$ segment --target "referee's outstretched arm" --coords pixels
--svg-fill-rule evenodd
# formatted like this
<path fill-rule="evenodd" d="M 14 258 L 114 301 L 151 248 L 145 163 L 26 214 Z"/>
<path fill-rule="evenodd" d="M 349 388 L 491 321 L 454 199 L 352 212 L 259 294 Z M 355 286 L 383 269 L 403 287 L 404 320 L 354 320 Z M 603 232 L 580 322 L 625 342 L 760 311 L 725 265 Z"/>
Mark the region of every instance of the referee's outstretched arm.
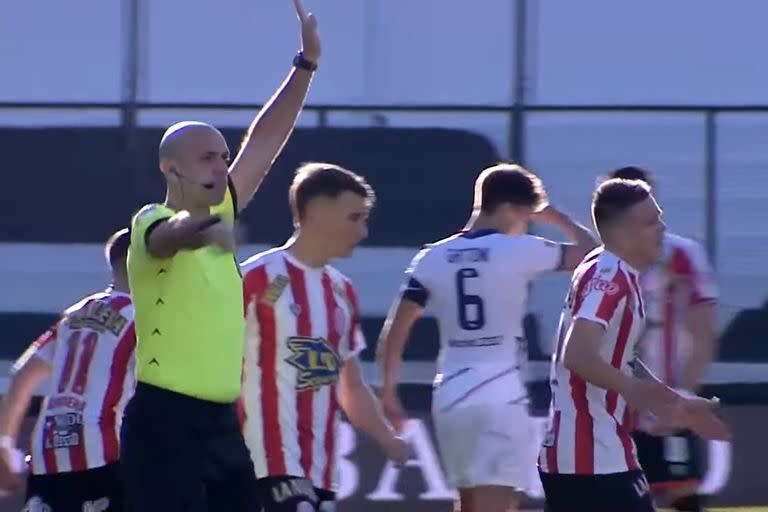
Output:
<path fill-rule="evenodd" d="M 293 0 L 301 28 L 301 51 L 294 60 L 294 66 L 280 87 L 256 117 L 250 126 L 242 145 L 230 168 L 230 177 L 238 199 L 238 209 L 242 210 L 249 201 L 276 159 L 293 130 L 299 114 L 302 110 L 309 87 L 321 53 L 321 47 L 315 17 L 305 10 L 300 0 Z"/>

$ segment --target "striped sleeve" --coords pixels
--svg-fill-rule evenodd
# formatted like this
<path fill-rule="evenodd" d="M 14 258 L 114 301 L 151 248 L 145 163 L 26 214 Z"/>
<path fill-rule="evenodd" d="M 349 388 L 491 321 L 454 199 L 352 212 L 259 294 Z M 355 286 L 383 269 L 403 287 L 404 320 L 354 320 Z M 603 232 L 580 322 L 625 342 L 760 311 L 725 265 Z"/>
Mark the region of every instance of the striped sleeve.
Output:
<path fill-rule="evenodd" d="M 367 346 L 360 322 L 360 311 L 358 298 L 353 286 L 350 281 L 345 281 L 345 288 L 346 294 L 349 301 L 351 315 L 346 343 L 347 351 L 341 356 L 345 359 L 349 359 L 358 355 Z"/>
<path fill-rule="evenodd" d="M 688 299 L 690 305 L 706 302 L 715 302 L 718 297 L 718 289 L 714 273 L 709 263 L 706 253 L 701 245 L 691 240 L 686 240 L 686 245 L 674 249 L 670 263 L 672 272 L 681 277 L 688 283 L 690 291 Z"/>
<path fill-rule="evenodd" d="M 596 322 L 607 327 L 621 301 L 628 295 L 629 285 L 626 275 L 619 267 L 607 268 L 599 268 L 599 261 L 586 270 L 577 282 L 573 314 L 574 319 L 579 318 Z"/>

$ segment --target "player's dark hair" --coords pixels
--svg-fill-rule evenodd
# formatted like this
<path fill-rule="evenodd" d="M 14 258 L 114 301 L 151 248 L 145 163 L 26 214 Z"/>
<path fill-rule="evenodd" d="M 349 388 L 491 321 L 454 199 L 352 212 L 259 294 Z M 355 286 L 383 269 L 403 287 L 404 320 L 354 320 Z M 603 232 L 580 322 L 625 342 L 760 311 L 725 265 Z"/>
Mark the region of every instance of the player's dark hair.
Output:
<path fill-rule="evenodd" d="M 613 179 L 636 180 L 642 181 L 646 183 L 651 187 L 655 186 L 652 178 L 650 172 L 642 168 L 634 166 L 625 166 L 612 171 L 606 174 L 604 179 Z"/>
<path fill-rule="evenodd" d="M 479 207 L 482 213 L 490 214 L 500 206 L 507 203 L 517 206 L 530 207 L 536 209 L 545 203 L 547 199 L 541 180 L 534 174 L 521 166 L 514 164 L 501 163 L 483 170 L 475 182 L 475 208 Z"/>
<path fill-rule="evenodd" d="M 125 262 L 130 244 L 130 228 L 123 228 L 112 234 L 105 244 L 105 256 L 110 267 L 114 269 L 115 266 Z"/>
<path fill-rule="evenodd" d="M 607 227 L 608 228 L 624 215 L 632 206 L 645 200 L 650 196 L 650 187 L 646 182 L 639 180 L 630 180 L 614 178 L 606 181 L 599 185 L 593 194 L 592 203 L 592 216 L 596 228 L 602 237 Z"/>
<path fill-rule="evenodd" d="M 314 198 L 319 197 L 338 198 L 343 192 L 348 191 L 358 195 L 366 200 L 371 207 L 375 202 L 375 192 L 362 176 L 334 164 L 318 162 L 312 162 L 301 165 L 297 170 L 289 192 L 289 199 L 294 219 L 301 220 L 304 216 L 307 204 Z"/>

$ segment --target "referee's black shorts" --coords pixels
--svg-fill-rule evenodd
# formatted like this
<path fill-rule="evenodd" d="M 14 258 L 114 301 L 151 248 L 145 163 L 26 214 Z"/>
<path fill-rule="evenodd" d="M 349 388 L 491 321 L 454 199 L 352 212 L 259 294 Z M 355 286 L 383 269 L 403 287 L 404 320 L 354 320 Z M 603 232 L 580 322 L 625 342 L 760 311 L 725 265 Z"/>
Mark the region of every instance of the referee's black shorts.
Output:
<path fill-rule="evenodd" d="M 121 434 L 121 469 L 125 487 L 125 511 L 130 512 L 240 512 L 260 510 L 256 492 L 257 488 L 255 474 L 248 450 L 242 436 L 234 404 L 221 404 L 197 399 L 143 383 L 138 383 L 134 394 L 126 408 Z"/>

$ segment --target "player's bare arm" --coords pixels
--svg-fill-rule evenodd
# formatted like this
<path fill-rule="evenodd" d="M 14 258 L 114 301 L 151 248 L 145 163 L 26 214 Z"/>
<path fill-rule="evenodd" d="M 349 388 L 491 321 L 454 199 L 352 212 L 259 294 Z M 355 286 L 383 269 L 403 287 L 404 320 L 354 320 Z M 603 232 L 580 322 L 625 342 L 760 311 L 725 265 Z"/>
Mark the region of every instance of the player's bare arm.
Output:
<path fill-rule="evenodd" d="M 605 328 L 599 323 L 577 317 L 566 336 L 566 347 L 563 359 L 564 366 L 590 383 L 601 388 L 615 391 L 624 397 L 631 406 L 640 411 L 650 411 L 660 417 L 671 418 L 678 400 L 680 396 L 655 378 L 640 379 L 625 374 L 604 360 L 600 354 L 600 342 Z"/>
<path fill-rule="evenodd" d="M 302 109 L 313 77 L 314 69 L 321 54 L 321 46 L 315 17 L 305 9 L 300 0 L 293 0 L 301 28 L 301 54 L 304 61 L 293 67 L 283 83 L 253 121 L 246 135 L 241 148 L 230 168 L 230 177 L 238 198 L 239 209 L 243 209 L 248 203 L 282 149 L 293 130 L 297 119 Z"/>
<path fill-rule="evenodd" d="M 690 356 L 686 361 L 683 373 L 683 383 L 684 389 L 696 393 L 699 389 L 705 373 L 716 355 L 717 347 L 715 304 L 711 302 L 700 302 L 689 307 L 685 319 L 687 328 L 691 336 L 692 343 Z"/>
<path fill-rule="evenodd" d="M 15 445 L 21 425 L 29 407 L 33 395 L 38 386 L 51 375 L 51 365 L 42 359 L 32 356 L 33 351 L 31 347 L 14 366 L 14 371 L 10 387 L 0 403 L 0 455 L 0 488 L 5 489 L 17 488 L 22 483 L 14 469 Z"/>
<path fill-rule="evenodd" d="M 413 325 L 424 314 L 424 307 L 417 303 L 407 299 L 398 298 L 392 306 L 383 326 L 377 346 L 377 360 L 382 378 L 382 384 L 380 392 L 384 414 L 397 431 L 401 431 L 406 415 L 399 398 L 397 390 L 400 370 L 402 363 L 402 355 Z"/>
<path fill-rule="evenodd" d="M 214 245 L 226 251 L 231 251 L 234 246 L 234 229 L 232 224 L 214 215 L 193 215 L 186 211 L 182 211 L 171 217 L 160 221 L 153 227 L 146 237 L 147 248 L 150 254 L 157 258 L 169 258 L 182 250 L 191 250 L 210 245 Z"/>
<path fill-rule="evenodd" d="M 624 374 L 600 357 L 600 341 L 604 328 L 600 323 L 578 318 L 567 333 L 566 348 L 563 360 L 564 366 L 595 386 L 615 391 L 622 395 L 630 406 L 639 411 L 648 411 L 657 416 L 662 424 L 679 428 L 689 428 L 705 439 L 726 439 L 730 436 L 727 427 L 712 411 L 717 402 L 694 396 L 683 396 L 664 384 L 641 362 L 637 361 L 644 369 L 645 378 L 638 378 Z"/>
<path fill-rule="evenodd" d="M 396 433 L 384 417 L 378 402 L 371 390 L 363 380 L 357 358 L 352 358 L 344 363 L 341 371 L 339 385 L 341 406 L 353 425 L 370 435 L 382 448 L 386 455 L 398 464 L 404 464 L 408 457 L 408 446 Z"/>
<path fill-rule="evenodd" d="M 591 230 L 572 219 L 571 217 L 557 209 L 551 203 L 532 215 L 532 220 L 539 222 L 556 226 L 574 243 L 565 245 L 563 259 L 561 267 L 557 270 L 572 270 L 576 268 L 587 254 L 598 245 L 597 241 L 594 236 Z"/>

